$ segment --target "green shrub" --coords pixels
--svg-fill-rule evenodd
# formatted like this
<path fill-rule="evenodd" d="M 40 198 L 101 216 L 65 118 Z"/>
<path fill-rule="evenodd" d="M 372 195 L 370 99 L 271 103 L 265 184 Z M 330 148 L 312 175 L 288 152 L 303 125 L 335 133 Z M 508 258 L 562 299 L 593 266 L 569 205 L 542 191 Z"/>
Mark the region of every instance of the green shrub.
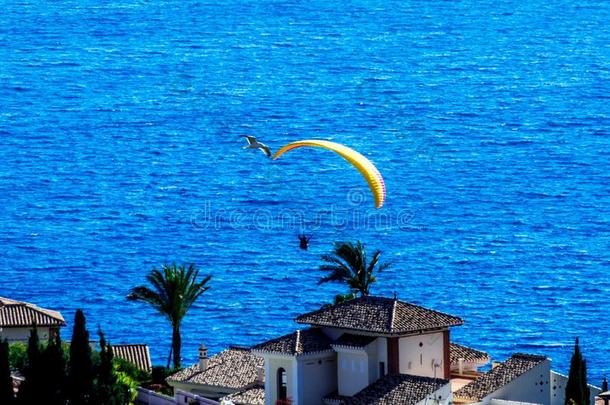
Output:
<path fill-rule="evenodd" d="M 22 374 L 28 363 L 27 358 L 27 344 L 20 342 L 16 342 L 9 345 L 9 363 L 11 368 L 20 371 Z"/>

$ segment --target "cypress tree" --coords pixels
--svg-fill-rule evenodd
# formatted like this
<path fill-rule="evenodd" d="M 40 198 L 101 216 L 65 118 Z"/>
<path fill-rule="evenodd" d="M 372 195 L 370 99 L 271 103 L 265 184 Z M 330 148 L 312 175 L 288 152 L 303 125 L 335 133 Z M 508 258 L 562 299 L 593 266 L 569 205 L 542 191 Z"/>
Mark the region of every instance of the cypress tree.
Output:
<path fill-rule="evenodd" d="M 61 405 L 65 404 L 66 396 L 65 388 L 66 372 L 66 362 L 61 344 L 61 340 L 58 334 L 52 339 L 51 339 L 42 354 L 42 366 L 45 371 L 45 376 L 41 390 L 44 394 L 47 404 L 54 405 Z"/>
<path fill-rule="evenodd" d="M 571 359 L 568 381 L 566 385 L 565 398 L 565 404 L 568 405 L 574 403 L 577 405 L 590 405 L 590 391 L 587 384 L 586 367 L 586 362 L 583 357 L 579 347 L 579 340 L 577 336 L 575 340 L 574 352 Z"/>
<path fill-rule="evenodd" d="M 43 366 L 41 363 L 41 349 L 36 326 L 30 332 L 28 342 L 27 355 L 28 363 L 24 370 L 24 381 L 20 384 L 17 398 L 19 403 L 26 405 L 31 404 L 40 403 L 45 399 L 40 390 L 44 377 L 44 371 Z"/>
<path fill-rule="evenodd" d="M 590 405 L 590 390 L 587 381 L 587 370 L 586 361 L 583 357 L 582 363 L 581 374 L 582 387 L 583 395 L 583 404 L 588 405 Z"/>
<path fill-rule="evenodd" d="M 0 341 L 0 404 L 5 404 L 9 405 L 14 404 L 14 395 L 11 376 L 9 360 L 9 346 L 7 340 L 2 340 L 4 341 Z"/>
<path fill-rule="evenodd" d="M 82 310 L 78 309 L 75 314 L 72 340 L 70 346 L 70 357 L 68 371 L 68 396 L 71 404 L 80 405 L 91 403 L 92 396 L 94 375 L 92 362 L 91 351 L 89 344 L 89 333 L 86 328 L 86 320 Z"/>
<path fill-rule="evenodd" d="M 98 403 L 107 404 L 113 403 L 112 398 L 112 393 L 114 386 L 116 383 L 116 379 L 113 372 L 113 354 L 110 346 L 106 341 L 103 333 L 100 328 L 98 332 L 100 339 L 100 360 L 96 388 L 96 399 Z"/>

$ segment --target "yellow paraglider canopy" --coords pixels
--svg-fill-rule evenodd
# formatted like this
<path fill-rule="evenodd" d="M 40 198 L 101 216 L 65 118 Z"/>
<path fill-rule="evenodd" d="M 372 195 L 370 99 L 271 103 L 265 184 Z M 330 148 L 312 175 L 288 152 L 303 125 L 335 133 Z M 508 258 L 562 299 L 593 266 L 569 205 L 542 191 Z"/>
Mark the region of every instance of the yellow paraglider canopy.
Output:
<path fill-rule="evenodd" d="M 273 160 L 277 159 L 284 153 L 296 148 L 305 147 L 318 147 L 334 151 L 358 169 L 366 180 L 373 195 L 375 200 L 375 204 L 376 208 L 381 208 L 384 204 L 386 193 L 384 180 L 377 169 L 365 156 L 350 148 L 334 142 L 322 140 L 303 140 L 290 143 L 278 150 L 273 156 Z"/>

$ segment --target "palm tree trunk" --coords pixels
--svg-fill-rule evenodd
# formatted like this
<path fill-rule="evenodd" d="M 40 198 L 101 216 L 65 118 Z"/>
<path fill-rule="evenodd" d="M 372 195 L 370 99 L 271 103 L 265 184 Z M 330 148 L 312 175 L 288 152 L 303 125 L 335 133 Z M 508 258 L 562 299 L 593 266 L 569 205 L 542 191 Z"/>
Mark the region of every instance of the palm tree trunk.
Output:
<path fill-rule="evenodd" d="M 178 324 L 173 325 L 172 340 L 174 367 L 176 369 L 181 367 L 181 346 L 180 325 Z"/>
<path fill-rule="evenodd" d="M 167 365 L 166 368 L 169 369 L 170 367 L 173 350 L 173 344 L 172 342 L 172 347 L 170 347 L 170 350 L 167 361 Z"/>

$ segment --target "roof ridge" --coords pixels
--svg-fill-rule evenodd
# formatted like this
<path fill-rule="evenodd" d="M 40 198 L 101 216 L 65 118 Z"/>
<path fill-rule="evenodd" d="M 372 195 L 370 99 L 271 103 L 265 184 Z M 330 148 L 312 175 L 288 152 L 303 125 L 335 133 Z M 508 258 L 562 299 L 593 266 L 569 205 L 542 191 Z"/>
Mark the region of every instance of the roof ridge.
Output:
<path fill-rule="evenodd" d="M 299 347 L 301 344 L 301 330 L 297 330 L 296 333 L 295 340 L 295 344 L 294 353 L 300 353 Z"/>
<path fill-rule="evenodd" d="M 515 353 L 510 357 L 512 358 L 530 360 L 538 360 L 543 361 L 541 360 L 545 360 L 548 358 L 544 355 L 542 355 L 523 353 L 521 353 L 517 352 L 519 353 Z"/>
<path fill-rule="evenodd" d="M 396 311 L 397 299 L 394 299 L 392 303 L 392 312 L 390 317 L 390 321 L 389 330 L 393 333 L 395 330 L 395 325 L 394 325 L 396 317 Z"/>

